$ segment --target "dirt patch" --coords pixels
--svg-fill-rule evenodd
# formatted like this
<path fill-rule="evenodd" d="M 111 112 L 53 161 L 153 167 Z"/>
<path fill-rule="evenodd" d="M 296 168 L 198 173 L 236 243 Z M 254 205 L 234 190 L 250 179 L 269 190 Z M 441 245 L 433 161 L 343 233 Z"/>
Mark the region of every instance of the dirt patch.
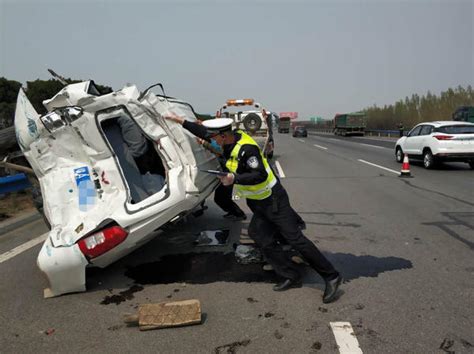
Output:
<path fill-rule="evenodd" d="M 32 198 L 30 194 L 26 192 L 15 192 L 0 196 L 0 221 L 2 221 L 15 216 L 25 211 L 35 209 Z"/>
<path fill-rule="evenodd" d="M 278 339 L 282 339 L 284 337 L 282 333 L 281 333 L 277 330 L 275 330 L 274 335 L 275 338 Z"/>

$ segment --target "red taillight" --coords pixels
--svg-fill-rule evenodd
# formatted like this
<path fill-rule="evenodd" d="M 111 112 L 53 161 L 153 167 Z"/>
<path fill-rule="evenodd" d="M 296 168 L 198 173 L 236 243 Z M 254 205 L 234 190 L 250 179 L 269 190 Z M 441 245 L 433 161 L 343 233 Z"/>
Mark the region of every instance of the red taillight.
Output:
<path fill-rule="evenodd" d="M 454 138 L 453 136 L 449 135 L 433 135 L 433 137 L 434 137 L 438 140 L 450 140 Z"/>
<path fill-rule="evenodd" d="M 79 248 L 86 257 L 90 258 L 94 258 L 99 256 L 106 252 L 115 247 L 126 239 L 128 232 L 122 228 L 118 226 L 114 226 L 105 229 L 93 234 L 86 237 L 78 241 Z"/>

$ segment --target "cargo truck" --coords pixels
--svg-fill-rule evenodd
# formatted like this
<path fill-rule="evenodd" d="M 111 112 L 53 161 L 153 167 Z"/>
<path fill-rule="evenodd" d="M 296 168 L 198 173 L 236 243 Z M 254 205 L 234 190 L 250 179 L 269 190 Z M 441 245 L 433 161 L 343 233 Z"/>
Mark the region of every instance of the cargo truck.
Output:
<path fill-rule="evenodd" d="M 461 106 L 453 113 L 452 118 L 455 121 L 462 121 L 474 123 L 474 106 Z"/>
<path fill-rule="evenodd" d="M 365 133 L 365 131 L 367 120 L 365 113 L 348 113 L 346 114 L 337 114 L 334 119 L 334 134 L 337 135 L 347 136 L 350 135 L 359 135 L 363 136 Z"/>
<path fill-rule="evenodd" d="M 289 133 L 290 129 L 291 118 L 289 117 L 280 117 L 278 125 L 278 133 Z"/>

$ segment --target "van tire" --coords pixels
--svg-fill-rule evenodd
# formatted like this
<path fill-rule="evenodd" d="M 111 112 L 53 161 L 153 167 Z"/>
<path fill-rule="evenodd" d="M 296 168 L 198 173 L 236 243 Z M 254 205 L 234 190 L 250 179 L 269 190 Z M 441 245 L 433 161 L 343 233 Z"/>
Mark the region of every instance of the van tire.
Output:
<path fill-rule="evenodd" d="M 258 131 L 261 127 L 262 125 L 262 121 L 259 115 L 255 113 L 249 113 L 249 114 L 245 116 L 243 120 L 243 124 L 246 130 L 252 132 Z"/>

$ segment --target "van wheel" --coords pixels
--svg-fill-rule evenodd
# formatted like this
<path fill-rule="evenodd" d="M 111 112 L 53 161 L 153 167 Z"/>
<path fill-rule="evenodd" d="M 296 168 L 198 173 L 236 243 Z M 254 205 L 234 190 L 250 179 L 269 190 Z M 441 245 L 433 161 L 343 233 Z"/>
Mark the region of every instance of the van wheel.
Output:
<path fill-rule="evenodd" d="M 431 151 L 428 149 L 424 151 L 423 156 L 423 163 L 425 168 L 427 169 L 431 169 L 433 168 L 435 164 L 435 160 L 433 155 Z"/>
<path fill-rule="evenodd" d="M 402 150 L 401 147 L 397 147 L 396 150 L 396 154 L 395 152 L 396 157 L 396 161 L 399 163 L 402 163 L 403 161 L 404 155 Z"/>

